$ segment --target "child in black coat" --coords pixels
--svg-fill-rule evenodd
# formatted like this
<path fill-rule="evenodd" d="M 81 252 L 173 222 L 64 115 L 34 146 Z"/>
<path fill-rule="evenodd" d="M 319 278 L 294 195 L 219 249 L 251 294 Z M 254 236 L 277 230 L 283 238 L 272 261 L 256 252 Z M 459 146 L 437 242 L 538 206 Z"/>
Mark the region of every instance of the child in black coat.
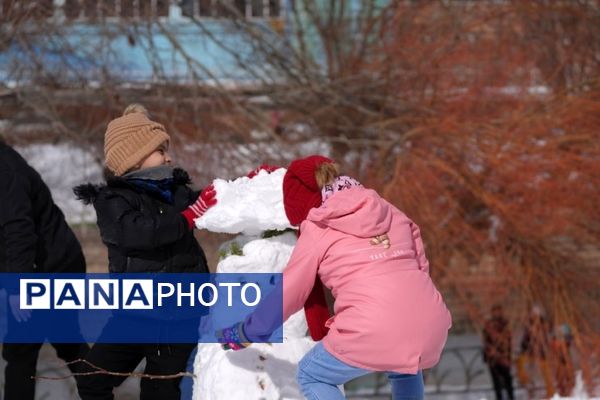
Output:
<path fill-rule="evenodd" d="M 188 273 L 208 273 L 208 268 L 204 253 L 193 235 L 194 219 L 200 217 L 208 208 L 216 203 L 215 192 L 210 185 L 200 195 L 189 188 L 190 179 L 185 171 L 171 167 L 171 159 L 168 150 L 170 138 L 162 125 L 152 121 L 144 107 L 132 104 L 125 111 L 123 116 L 110 122 L 105 137 L 106 185 L 98 186 L 87 184 L 75 188 L 76 195 L 85 202 L 94 205 L 102 239 L 108 250 L 110 272 L 141 273 L 145 272 Z M 132 372 L 142 359 L 146 359 L 145 374 L 158 375 L 173 375 L 185 370 L 188 358 L 196 344 L 99 344 L 93 346 L 86 360 L 95 366 L 111 372 Z M 78 377 L 78 388 L 82 400 L 95 399 L 110 399 L 114 388 L 122 383 L 126 377 L 102 374 Z M 180 399 L 179 379 L 145 379 L 141 383 L 141 399 Z"/>

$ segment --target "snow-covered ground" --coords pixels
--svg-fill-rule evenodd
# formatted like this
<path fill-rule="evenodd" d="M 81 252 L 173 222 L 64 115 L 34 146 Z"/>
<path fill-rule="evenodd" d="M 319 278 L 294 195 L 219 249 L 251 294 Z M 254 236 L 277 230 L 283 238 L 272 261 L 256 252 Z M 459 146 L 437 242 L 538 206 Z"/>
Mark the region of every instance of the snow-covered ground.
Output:
<path fill-rule="evenodd" d="M 96 183 L 102 180 L 102 167 L 97 158 L 89 151 L 69 143 L 61 143 L 59 144 L 32 144 L 21 147 L 16 147 L 16 149 L 34 169 L 38 171 L 50 189 L 53 199 L 65 215 L 68 222 L 72 223 L 95 222 L 95 213 L 93 207 L 87 207 L 81 202 L 76 199 L 72 191 L 73 186 L 90 181 Z"/>

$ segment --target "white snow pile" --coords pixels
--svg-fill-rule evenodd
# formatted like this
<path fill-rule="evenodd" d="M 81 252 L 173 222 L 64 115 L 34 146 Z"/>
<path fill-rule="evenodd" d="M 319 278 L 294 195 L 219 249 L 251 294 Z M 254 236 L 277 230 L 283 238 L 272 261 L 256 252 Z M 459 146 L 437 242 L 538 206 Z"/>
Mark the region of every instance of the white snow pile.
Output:
<path fill-rule="evenodd" d="M 244 177 L 231 181 L 216 180 L 214 184 L 217 194 L 217 204 L 195 223 L 198 227 L 216 232 L 243 233 L 220 246 L 221 260 L 217 266 L 217 272 L 235 273 L 282 272 L 287 264 L 296 242 L 295 232 L 287 232 L 267 238 L 261 237 L 264 231 L 283 230 L 291 226 L 283 210 L 282 180 L 286 169 L 279 169 L 270 174 L 263 170 L 251 179 Z M 219 344 L 209 343 L 200 343 L 193 370 L 195 374 L 193 400 L 280 400 L 303 399 L 295 379 L 298 362 L 315 344 L 307 335 L 307 326 L 303 311 L 299 311 L 285 322 L 283 328 L 284 343 L 256 343 L 246 349 L 236 352 L 223 350 Z"/>
<path fill-rule="evenodd" d="M 241 235 L 230 241 L 224 243 L 221 247 L 222 254 L 226 254 L 230 252 L 232 247 L 239 247 L 243 255 L 229 255 L 218 263 L 217 272 L 224 273 L 253 273 L 276 272 L 282 272 L 288 261 L 296 241 L 296 235 L 292 232 L 286 232 L 284 234 L 270 238 L 264 239 L 258 236 L 251 236 Z"/>
<path fill-rule="evenodd" d="M 586 391 L 581 371 L 576 371 L 576 377 L 575 386 L 573 390 L 572 397 L 561 397 L 558 395 L 553 396 L 550 400 L 600 400 L 600 397 L 590 396 Z"/>
<path fill-rule="evenodd" d="M 284 230 L 291 226 L 285 214 L 283 203 L 282 188 L 283 178 L 287 169 L 281 168 L 271 173 L 260 171 L 254 178 L 241 177 L 231 181 L 216 178 L 213 183 L 216 193 L 217 203 L 206 212 L 201 219 L 196 220 L 196 226 L 200 229 L 204 229 L 214 232 L 235 234 L 240 233 L 248 235 L 255 235 L 267 230 Z"/>

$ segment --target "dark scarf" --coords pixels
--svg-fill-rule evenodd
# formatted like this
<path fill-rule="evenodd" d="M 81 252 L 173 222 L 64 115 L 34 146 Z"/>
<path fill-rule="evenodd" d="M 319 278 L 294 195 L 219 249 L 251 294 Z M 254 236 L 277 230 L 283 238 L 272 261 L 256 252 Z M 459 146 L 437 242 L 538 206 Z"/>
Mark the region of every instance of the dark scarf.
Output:
<path fill-rule="evenodd" d="M 173 195 L 173 168 L 170 166 L 158 166 L 130 172 L 122 176 L 129 183 L 143 190 L 144 191 L 157 196 L 161 199 L 170 204 L 174 202 Z"/>

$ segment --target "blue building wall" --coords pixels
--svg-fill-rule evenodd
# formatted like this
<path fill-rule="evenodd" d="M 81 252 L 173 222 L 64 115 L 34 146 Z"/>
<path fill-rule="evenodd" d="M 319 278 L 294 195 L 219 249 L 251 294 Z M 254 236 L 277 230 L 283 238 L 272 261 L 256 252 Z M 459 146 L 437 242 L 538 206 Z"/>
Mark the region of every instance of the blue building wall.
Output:
<path fill-rule="evenodd" d="M 182 9 L 173 3 L 169 9 L 169 17 L 161 17 L 154 23 L 139 22 L 134 24 L 110 18 L 99 24 L 84 20 L 67 20 L 63 15 L 59 35 L 39 35 L 33 46 L 25 50 L 16 42 L 0 52 L 0 80 L 25 83 L 41 69 L 36 64 L 40 65 L 57 79 L 71 81 L 101 81 L 108 78 L 129 82 L 159 82 L 164 80 L 186 82 L 194 80 L 247 81 L 256 81 L 265 76 L 272 78 L 273 71 L 266 70 L 264 61 L 259 58 L 262 53 L 254 50 L 250 39 L 225 18 L 200 18 L 200 24 L 182 15 Z M 253 18 L 256 27 L 271 40 L 271 44 L 280 50 L 298 45 L 294 35 L 295 23 L 290 16 L 290 8 L 293 0 L 280 0 L 280 15 L 276 18 Z M 300 23 L 309 38 L 307 42 L 309 51 L 318 64 L 325 65 L 322 49 L 317 32 L 306 13 L 300 13 Z M 351 16 L 359 13 L 364 3 L 359 0 L 348 0 L 345 12 Z M 318 0 L 319 13 L 328 13 L 330 0 Z M 178 47 L 169 39 L 169 35 L 175 38 Z M 64 52 L 65 41 L 71 50 Z M 384 5 L 387 0 L 377 0 Z"/>

